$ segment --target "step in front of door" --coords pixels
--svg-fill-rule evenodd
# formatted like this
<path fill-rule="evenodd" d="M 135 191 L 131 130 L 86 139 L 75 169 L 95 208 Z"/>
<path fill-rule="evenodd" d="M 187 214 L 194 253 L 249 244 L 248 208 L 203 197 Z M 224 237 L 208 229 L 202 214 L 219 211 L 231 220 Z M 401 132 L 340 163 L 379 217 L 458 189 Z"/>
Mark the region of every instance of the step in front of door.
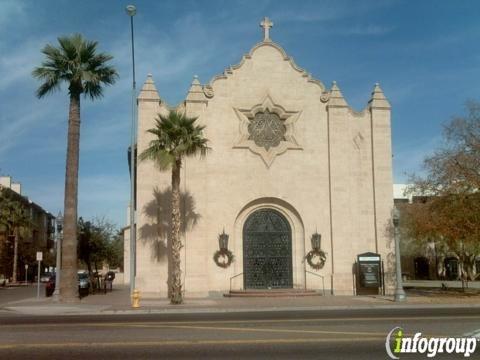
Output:
<path fill-rule="evenodd" d="M 251 290 L 241 290 L 231 291 L 223 295 L 226 297 L 293 297 L 316 296 L 321 296 L 321 293 L 311 290 L 289 289 L 253 289 Z"/>

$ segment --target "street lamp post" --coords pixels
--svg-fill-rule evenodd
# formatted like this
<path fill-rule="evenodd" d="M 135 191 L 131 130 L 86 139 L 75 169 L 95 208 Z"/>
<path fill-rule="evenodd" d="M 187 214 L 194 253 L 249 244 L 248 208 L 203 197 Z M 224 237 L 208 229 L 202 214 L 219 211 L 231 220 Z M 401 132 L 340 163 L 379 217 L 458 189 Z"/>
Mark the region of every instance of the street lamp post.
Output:
<path fill-rule="evenodd" d="M 396 270 L 396 286 L 395 290 L 394 297 L 395 302 L 402 302 L 406 300 L 406 294 L 403 288 L 402 279 L 401 263 L 400 248 L 399 226 L 400 220 L 400 214 L 398 209 L 394 206 L 393 213 L 394 236 L 395 248 L 395 254 L 396 260 L 395 258 Z"/>
<path fill-rule="evenodd" d="M 127 13 L 130 18 L 131 38 L 132 68 L 132 117 L 131 134 L 130 157 L 130 176 L 131 180 L 130 199 L 130 292 L 132 296 L 135 289 L 136 256 L 136 242 L 135 219 L 135 177 L 136 159 L 135 155 L 136 135 L 136 92 L 135 69 L 134 34 L 133 18 L 136 14 L 136 7 L 133 5 L 129 5 L 125 8 Z"/>
<path fill-rule="evenodd" d="M 55 301 L 59 301 L 60 289 L 60 274 L 61 268 L 60 270 L 61 264 L 61 245 L 63 226 L 63 217 L 61 211 L 57 215 L 55 222 L 56 246 L 56 261 L 55 284 L 55 289 L 53 294 L 53 298 Z"/>

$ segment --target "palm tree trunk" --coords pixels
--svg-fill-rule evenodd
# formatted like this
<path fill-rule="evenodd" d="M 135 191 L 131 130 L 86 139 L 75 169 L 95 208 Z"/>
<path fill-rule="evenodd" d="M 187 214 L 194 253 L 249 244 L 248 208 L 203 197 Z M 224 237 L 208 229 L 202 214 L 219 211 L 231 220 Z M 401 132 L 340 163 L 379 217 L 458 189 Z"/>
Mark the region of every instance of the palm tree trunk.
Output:
<path fill-rule="evenodd" d="M 66 302 L 77 302 L 79 298 L 78 293 L 77 264 L 77 208 L 78 186 L 79 151 L 80 129 L 80 98 L 79 94 L 70 94 L 70 100 L 67 149 L 66 166 L 65 188 L 64 203 L 64 236 L 62 242 L 62 257 L 61 272 L 60 293 L 61 301 Z"/>
<path fill-rule="evenodd" d="M 181 275 L 181 260 L 180 258 L 182 246 L 180 235 L 180 179 L 181 159 L 177 159 L 172 169 L 172 211 L 171 218 L 172 222 L 171 225 L 171 237 L 172 255 L 171 253 L 172 266 L 171 287 L 170 300 L 172 304 L 181 304 L 183 301 Z"/>
<path fill-rule="evenodd" d="M 15 227 L 14 232 L 14 248 L 13 267 L 12 278 L 12 282 L 15 283 L 17 282 L 17 277 L 18 257 L 18 246 L 19 236 L 19 232 L 17 227 Z"/>

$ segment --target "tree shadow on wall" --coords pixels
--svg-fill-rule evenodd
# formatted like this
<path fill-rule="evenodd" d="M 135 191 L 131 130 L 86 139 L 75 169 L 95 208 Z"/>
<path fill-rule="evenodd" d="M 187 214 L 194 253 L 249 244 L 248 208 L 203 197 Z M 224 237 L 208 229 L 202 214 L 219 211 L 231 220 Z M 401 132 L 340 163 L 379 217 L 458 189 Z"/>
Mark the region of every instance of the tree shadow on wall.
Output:
<path fill-rule="evenodd" d="M 139 230 L 140 237 L 143 244 L 149 244 L 151 251 L 151 259 L 157 262 L 163 262 L 168 259 L 170 252 L 170 242 L 169 237 L 170 233 L 171 213 L 172 208 L 171 205 L 172 192 L 170 187 L 164 191 L 160 191 L 157 186 L 153 191 L 154 198 L 145 205 L 142 211 L 145 216 L 149 219 L 149 223 L 144 224 Z M 191 194 L 187 191 L 180 194 L 180 203 L 181 225 L 180 232 L 183 236 L 187 230 L 191 230 L 197 223 L 201 215 L 195 212 L 195 201 Z"/>
<path fill-rule="evenodd" d="M 144 224 L 139 230 L 142 243 L 150 245 L 151 255 L 151 259 L 159 264 L 168 261 L 168 273 L 166 281 L 169 297 L 171 292 L 170 281 L 172 272 L 171 249 L 170 233 L 171 225 L 171 199 L 172 197 L 171 186 L 164 191 L 160 191 L 157 186 L 153 191 L 154 198 L 144 206 L 143 211 L 144 215 L 149 219 L 149 223 Z M 187 230 L 191 230 L 198 222 L 200 215 L 195 212 L 195 201 L 189 192 L 181 192 L 180 197 L 180 203 L 181 225 L 180 232 L 182 238 Z"/>

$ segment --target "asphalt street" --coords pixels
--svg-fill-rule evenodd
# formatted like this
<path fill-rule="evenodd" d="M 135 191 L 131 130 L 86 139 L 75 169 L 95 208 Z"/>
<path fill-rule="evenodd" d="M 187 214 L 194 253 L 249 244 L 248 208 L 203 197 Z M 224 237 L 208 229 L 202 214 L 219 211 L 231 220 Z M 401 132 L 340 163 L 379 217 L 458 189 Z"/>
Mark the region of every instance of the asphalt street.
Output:
<path fill-rule="evenodd" d="M 480 330 L 480 311 L 476 309 L 418 309 L 379 310 L 371 309 L 350 311 L 295 311 L 281 312 L 178 314 L 67 316 L 25 316 L 9 313 L 0 315 L 0 359 L 178 359 L 182 358 L 203 359 L 351 359 L 386 359 L 385 341 L 387 333 L 396 326 L 402 327 L 407 335 L 419 332 L 426 336 L 449 336 L 460 337 Z M 435 357 L 459 359 L 464 356 L 446 354 Z M 401 358 L 427 358 L 425 354 L 407 356 L 402 354 Z M 470 358 L 480 358 L 479 348 Z"/>
<path fill-rule="evenodd" d="M 20 301 L 26 299 L 35 298 L 37 294 L 37 287 L 33 285 L 28 286 L 12 287 L 0 287 L 0 307 L 4 305 L 13 301 Z M 40 283 L 40 296 L 43 298 L 45 294 L 45 285 Z"/>

